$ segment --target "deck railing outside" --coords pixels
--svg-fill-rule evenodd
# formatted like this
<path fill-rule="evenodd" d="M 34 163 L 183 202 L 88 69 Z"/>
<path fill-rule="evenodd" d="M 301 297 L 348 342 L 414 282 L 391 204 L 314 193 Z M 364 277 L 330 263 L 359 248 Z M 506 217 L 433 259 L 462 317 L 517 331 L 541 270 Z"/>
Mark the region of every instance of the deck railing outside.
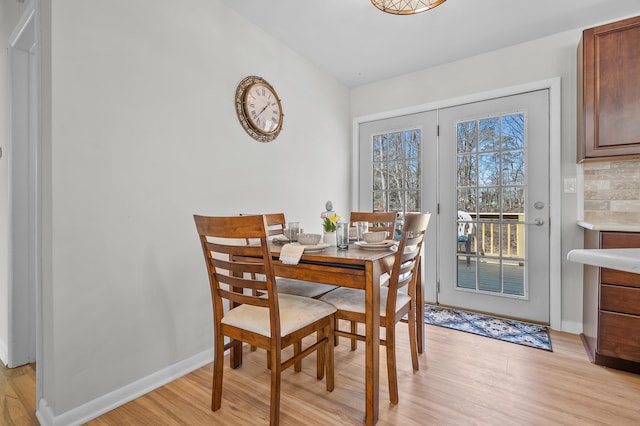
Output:
<path fill-rule="evenodd" d="M 524 259 L 525 235 L 524 214 L 520 213 L 502 213 L 503 221 L 500 222 L 500 213 L 481 213 L 476 221 L 476 215 L 472 213 L 470 215 L 477 225 L 477 229 L 473 229 L 474 237 L 471 242 L 471 253 L 479 256 L 515 258 L 520 259 Z M 459 248 L 459 254 L 463 254 L 464 252 Z"/>

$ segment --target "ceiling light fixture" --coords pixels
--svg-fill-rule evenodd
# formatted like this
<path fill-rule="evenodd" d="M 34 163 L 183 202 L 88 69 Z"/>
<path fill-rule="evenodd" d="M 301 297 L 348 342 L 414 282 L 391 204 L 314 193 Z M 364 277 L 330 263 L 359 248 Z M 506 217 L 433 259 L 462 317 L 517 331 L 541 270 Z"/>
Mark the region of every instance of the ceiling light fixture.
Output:
<path fill-rule="evenodd" d="M 387 13 L 399 15 L 410 15 L 426 11 L 435 7 L 447 0 L 371 0 L 371 3 L 380 10 Z"/>

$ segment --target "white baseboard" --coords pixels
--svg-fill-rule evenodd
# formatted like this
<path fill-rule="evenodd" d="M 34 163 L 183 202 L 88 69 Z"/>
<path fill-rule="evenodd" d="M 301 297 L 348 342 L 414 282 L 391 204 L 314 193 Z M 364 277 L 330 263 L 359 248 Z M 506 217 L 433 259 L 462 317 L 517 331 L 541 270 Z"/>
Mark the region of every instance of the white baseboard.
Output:
<path fill-rule="evenodd" d="M 139 397 L 195 370 L 213 361 L 213 348 L 202 352 L 118 389 L 59 415 L 55 415 L 51 407 L 45 399 L 41 399 L 38 403 L 36 414 L 41 426 L 73 426 L 80 425 Z"/>
<path fill-rule="evenodd" d="M 567 321 L 562 321 L 562 331 L 569 333 L 576 334 L 581 334 L 583 330 L 583 326 L 581 322 Z"/>

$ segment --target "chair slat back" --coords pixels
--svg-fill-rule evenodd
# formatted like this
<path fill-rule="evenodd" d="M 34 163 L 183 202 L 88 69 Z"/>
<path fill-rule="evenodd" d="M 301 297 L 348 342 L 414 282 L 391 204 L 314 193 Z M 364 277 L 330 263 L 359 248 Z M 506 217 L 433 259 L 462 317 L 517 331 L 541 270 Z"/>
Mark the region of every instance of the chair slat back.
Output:
<path fill-rule="evenodd" d="M 284 234 L 284 230 L 286 226 L 286 222 L 284 213 L 274 213 L 270 214 L 265 214 L 267 229 L 268 236 L 270 237 Z M 240 216 L 252 216 L 256 214 L 240 213 Z"/>
<path fill-rule="evenodd" d="M 272 325 L 272 332 L 279 331 L 278 301 L 273 272 L 271 254 L 267 240 L 267 224 L 265 216 L 259 215 L 224 217 L 209 217 L 193 215 L 201 243 L 209 277 L 214 309 L 214 319 L 218 324 L 224 315 L 223 306 L 223 299 L 227 299 L 232 307 L 241 304 L 247 304 L 269 308 Z"/>
<path fill-rule="evenodd" d="M 389 232 L 388 237 L 393 239 L 396 216 L 396 212 L 351 212 L 350 217 L 350 224 L 353 226 L 355 222 L 364 221 L 369 222 L 369 232 L 385 231 Z"/>
<path fill-rule="evenodd" d="M 387 301 L 387 316 L 392 315 L 395 310 L 398 289 L 408 286 L 407 293 L 413 297 L 415 290 L 416 281 L 420 263 L 422 247 L 430 218 L 430 214 L 414 213 L 407 213 L 406 215 L 401 237 L 398 244 L 390 279 L 389 280 L 389 290 Z"/>
<path fill-rule="evenodd" d="M 268 236 L 284 235 L 284 229 L 286 225 L 285 217 L 284 213 L 275 213 L 271 214 L 266 214 L 265 216 L 268 229 Z"/>

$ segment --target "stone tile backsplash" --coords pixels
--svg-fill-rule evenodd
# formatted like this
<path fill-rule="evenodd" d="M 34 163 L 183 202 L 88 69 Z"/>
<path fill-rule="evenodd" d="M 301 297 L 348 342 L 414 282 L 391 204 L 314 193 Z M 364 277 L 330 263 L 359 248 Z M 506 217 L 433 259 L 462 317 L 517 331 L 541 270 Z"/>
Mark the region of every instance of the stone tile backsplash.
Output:
<path fill-rule="evenodd" d="M 584 201 L 584 221 L 592 223 L 607 223 L 636 224 L 640 223 L 640 159 L 630 161 L 620 161 L 583 163 Z"/>

